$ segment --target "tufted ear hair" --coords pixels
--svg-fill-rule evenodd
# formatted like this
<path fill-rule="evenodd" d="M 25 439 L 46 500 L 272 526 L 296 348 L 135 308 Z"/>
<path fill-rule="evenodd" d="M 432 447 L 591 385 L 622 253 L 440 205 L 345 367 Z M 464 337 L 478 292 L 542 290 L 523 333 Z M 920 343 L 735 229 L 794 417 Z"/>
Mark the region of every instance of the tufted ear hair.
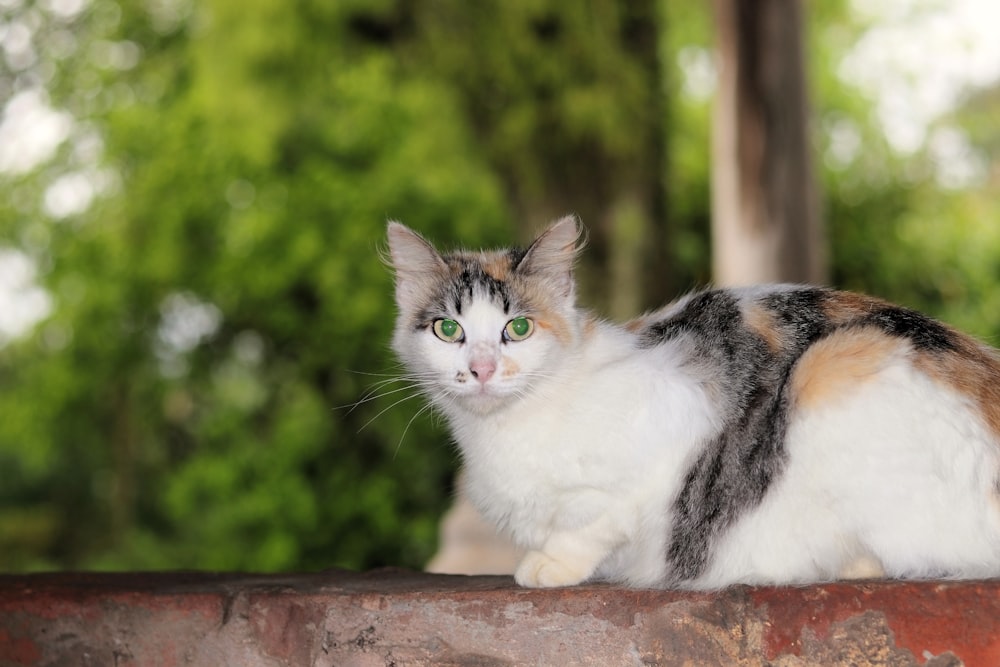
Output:
<path fill-rule="evenodd" d="M 389 253 L 388 261 L 395 271 L 395 295 L 397 304 L 401 311 L 408 312 L 419 307 L 421 302 L 435 285 L 447 275 L 447 265 L 432 245 L 417 233 L 399 222 L 390 221 L 387 230 Z"/>
<path fill-rule="evenodd" d="M 574 294 L 573 266 L 578 253 L 584 244 L 580 241 L 584 231 L 575 215 L 568 215 L 555 222 L 532 243 L 517 266 L 517 271 L 526 275 L 537 275 L 545 277 L 567 298 L 571 298 Z"/>

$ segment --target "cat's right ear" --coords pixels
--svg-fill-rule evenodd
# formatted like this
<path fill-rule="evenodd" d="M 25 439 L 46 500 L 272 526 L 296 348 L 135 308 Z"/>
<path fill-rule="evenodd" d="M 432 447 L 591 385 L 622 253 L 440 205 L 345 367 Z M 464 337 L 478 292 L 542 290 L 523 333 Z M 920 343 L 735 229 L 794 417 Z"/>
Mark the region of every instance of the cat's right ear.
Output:
<path fill-rule="evenodd" d="M 581 247 L 580 242 L 583 231 L 575 215 L 568 215 L 555 222 L 531 244 L 518 266 L 518 270 L 524 273 L 538 275 L 547 278 L 551 285 L 565 296 L 572 300 L 575 287 L 572 274 L 574 261 Z"/>
<path fill-rule="evenodd" d="M 395 273 L 395 295 L 397 304 L 401 311 L 407 312 L 419 307 L 422 301 L 433 286 L 439 282 L 447 273 L 447 265 L 431 244 L 418 234 L 401 223 L 390 221 L 387 230 L 387 237 L 389 249 L 388 261 Z"/>

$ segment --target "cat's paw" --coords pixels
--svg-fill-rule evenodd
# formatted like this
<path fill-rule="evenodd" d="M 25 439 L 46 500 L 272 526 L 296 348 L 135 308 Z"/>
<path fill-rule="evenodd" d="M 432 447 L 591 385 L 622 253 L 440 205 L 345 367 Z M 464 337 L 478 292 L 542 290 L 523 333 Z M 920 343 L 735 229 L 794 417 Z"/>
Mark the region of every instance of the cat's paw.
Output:
<path fill-rule="evenodd" d="M 556 559 L 541 551 L 529 551 L 520 562 L 514 574 L 515 580 L 521 586 L 534 588 L 549 587 L 571 586 L 581 583 L 591 574 L 590 570 Z"/>

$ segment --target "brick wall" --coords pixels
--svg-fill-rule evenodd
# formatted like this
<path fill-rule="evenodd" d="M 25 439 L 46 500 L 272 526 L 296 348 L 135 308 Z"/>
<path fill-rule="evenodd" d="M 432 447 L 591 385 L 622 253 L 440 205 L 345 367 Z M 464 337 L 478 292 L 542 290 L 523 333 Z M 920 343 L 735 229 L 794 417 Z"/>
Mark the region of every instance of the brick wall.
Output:
<path fill-rule="evenodd" d="M 773 589 L 739 587 L 712 594 L 630 590 L 601 585 L 551 590 L 529 590 L 516 587 L 509 577 L 463 577 L 385 570 L 362 574 L 339 571 L 301 575 L 251 575 L 194 573 L 62 574 L 0 576 L 0 665 L 202 666 L 206 667 L 470 665 L 811 665 L 1000 665 L 1000 582 L 924 583 L 887 582 Z"/>

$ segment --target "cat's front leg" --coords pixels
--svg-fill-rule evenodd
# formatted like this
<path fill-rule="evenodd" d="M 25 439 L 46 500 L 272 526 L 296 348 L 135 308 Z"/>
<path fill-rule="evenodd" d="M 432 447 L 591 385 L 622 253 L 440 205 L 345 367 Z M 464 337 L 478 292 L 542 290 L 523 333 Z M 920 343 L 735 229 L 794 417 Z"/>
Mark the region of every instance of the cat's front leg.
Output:
<path fill-rule="evenodd" d="M 519 564 L 514 575 L 516 582 L 524 587 L 555 587 L 576 585 L 590 578 L 604 559 L 620 544 L 624 541 L 624 537 L 619 530 L 609 530 L 608 521 L 604 520 L 579 531 L 553 533 L 541 549 L 528 551 Z"/>

